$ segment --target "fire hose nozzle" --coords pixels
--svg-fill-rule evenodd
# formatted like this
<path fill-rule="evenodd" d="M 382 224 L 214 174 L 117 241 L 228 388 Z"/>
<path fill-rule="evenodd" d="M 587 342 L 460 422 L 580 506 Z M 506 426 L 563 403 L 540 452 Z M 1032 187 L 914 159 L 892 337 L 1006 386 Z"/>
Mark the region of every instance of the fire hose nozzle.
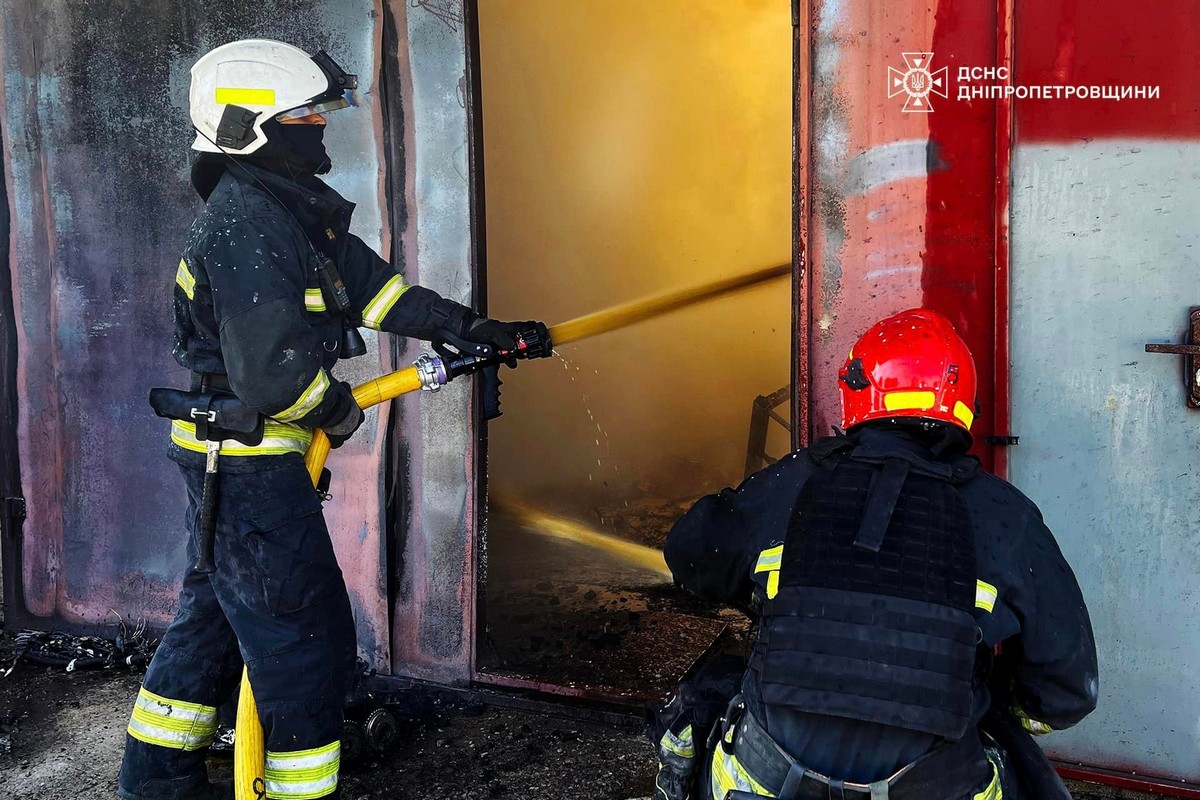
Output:
<path fill-rule="evenodd" d="M 422 354 L 413 364 L 417 370 L 421 383 L 422 390 L 433 392 L 437 391 L 451 379 L 441 358 L 428 354 Z"/>
<path fill-rule="evenodd" d="M 515 353 L 507 353 L 507 355 L 514 355 L 518 358 L 527 359 L 543 358 L 550 357 L 553 353 L 553 345 L 548 328 L 543 323 L 535 323 L 530 327 L 520 332 L 517 337 L 517 345 Z"/>
<path fill-rule="evenodd" d="M 516 346 L 511 350 L 495 350 L 491 355 L 484 357 L 465 355 L 444 359 L 442 363 L 448 380 L 505 364 L 514 368 L 519 360 L 550 357 L 554 352 L 549 332 L 544 324 L 536 323 L 518 333 L 516 337 Z"/>

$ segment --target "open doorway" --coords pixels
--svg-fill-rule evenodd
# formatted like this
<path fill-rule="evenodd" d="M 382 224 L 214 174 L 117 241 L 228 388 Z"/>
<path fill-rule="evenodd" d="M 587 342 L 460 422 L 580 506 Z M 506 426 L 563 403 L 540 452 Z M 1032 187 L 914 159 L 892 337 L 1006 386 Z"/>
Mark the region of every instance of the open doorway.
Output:
<path fill-rule="evenodd" d="M 487 307 L 493 317 L 561 322 L 626 301 L 791 261 L 792 135 L 792 32 L 789 3 L 771 0 L 477 0 L 477 16 L 483 133 Z M 555 361 L 525 366 L 504 384 L 504 418 L 489 427 L 487 514 L 476 665 L 481 680 L 560 687 L 605 696 L 660 696 L 723 631 L 745 634 L 745 619 L 736 611 L 710 608 L 686 596 L 651 566 L 672 522 L 699 496 L 739 482 L 761 451 L 777 456 L 789 450 L 786 430 L 774 423 L 751 428 L 752 412 L 768 397 L 790 397 L 791 291 L 781 280 L 564 348 Z"/>

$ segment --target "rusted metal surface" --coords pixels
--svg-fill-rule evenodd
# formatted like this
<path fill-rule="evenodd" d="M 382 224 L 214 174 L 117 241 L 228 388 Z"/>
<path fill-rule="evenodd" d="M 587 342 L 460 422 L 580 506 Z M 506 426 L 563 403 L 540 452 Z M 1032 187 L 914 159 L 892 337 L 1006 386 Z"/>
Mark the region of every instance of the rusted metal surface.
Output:
<path fill-rule="evenodd" d="M 541 681 L 516 674 L 489 671 L 477 673 L 476 680 L 482 684 L 517 689 L 529 690 L 542 693 L 609 703 L 622 701 L 642 705 L 647 702 L 662 700 L 662 695 L 647 691 L 609 686 L 565 685 L 561 682 L 553 682 Z"/>
<path fill-rule="evenodd" d="M 3 30 L 5 162 L 13 220 L 10 259 L 17 340 L 16 378 L 22 414 L 18 426 L 23 491 L 30 508 L 23 530 L 23 602 L 32 617 L 78 625 L 103 623 L 112 610 L 163 625 L 171 616 L 183 558 L 181 482 L 164 452 L 168 429 L 144 405 L 149 387 L 187 382 L 170 358 L 172 270 L 198 201 L 187 181 L 190 129 L 187 119 L 188 69 L 195 58 L 219 42 L 256 35 L 286 39 L 309 49 L 326 48 L 363 75 L 365 104 L 350 119 L 330 120 L 330 150 L 337 169 L 331 181 L 346 194 L 360 200 L 355 229 L 370 242 L 380 242 L 380 208 L 373 200 L 380 173 L 372 121 L 380 115 L 374 92 L 372 3 L 345 1 L 338 6 L 298 1 L 264 3 L 251 9 L 235 3 L 212 3 L 142 15 L 136 58 L 125 58 L 123 9 L 61 2 L 10 2 Z M 326 512 L 348 582 L 368 661 L 387 667 L 386 601 L 380 594 L 379 462 L 384 425 L 375 425 L 334 461 L 333 502 Z M 349 381 L 379 372 L 378 356 L 343 373 Z"/>
<path fill-rule="evenodd" d="M 12 291 L 0 291 L 0 505 L 0 552 L 8 556 L 0 559 L 0 599 L 8 609 L 19 607 L 18 594 L 22 571 L 20 555 L 20 528 L 23 523 L 25 502 L 21 498 L 20 466 L 17 444 L 17 421 L 20 413 L 15 371 L 7 367 L 16 363 L 17 338 Z M 10 225 L 7 182 L 0 173 L 0 287 L 12 286 L 9 257 Z M 0 166 L 2 168 L 6 125 L 0 116 Z"/>
<path fill-rule="evenodd" d="M 1009 310 L 1010 215 L 1012 148 L 1015 119 L 1012 98 L 997 99 L 995 142 L 994 222 L 993 341 L 992 371 L 994 382 L 991 405 L 992 434 L 984 437 L 985 445 L 1011 436 L 1010 382 L 1009 378 L 1010 350 Z M 1014 29 L 1016 0 L 997 0 L 996 65 L 1011 72 L 1015 54 Z M 992 456 L 991 472 L 1002 477 L 1007 477 L 1008 453 L 1005 445 L 989 449 Z M 1015 446 L 1017 436 L 1002 441 L 1011 441 Z"/>
<path fill-rule="evenodd" d="M 136 57 L 129 54 L 127 8 L 74 3 L 14 0 L 6 5 L 0 42 L 6 195 L 13 222 L 3 276 L 12 290 L 14 314 L 4 314 L 3 380 L 15 382 L 19 418 L 0 417 L 0 428 L 17 438 L 21 487 L 30 507 L 18 553 L 6 553 L 8 565 L 23 563 L 19 602 L 6 608 L 10 622 L 84 627 L 102 624 L 112 610 L 163 626 L 170 618 L 184 561 L 181 482 L 165 454 L 168 430 L 144 405 L 149 387 L 187 382 L 170 358 L 172 285 L 179 249 L 199 203 L 187 181 L 190 133 L 187 117 L 188 69 L 197 57 L 219 43 L 254 36 L 283 39 L 313 51 L 323 47 L 360 76 L 362 106 L 331 115 L 326 138 L 335 167 L 329 182 L 358 203 L 354 231 L 402 265 L 410 277 L 457 299 L 470 302 L 466 171 L 461 10 L 459 3 L 277 0 L 250 6 L 231 2 L 151 4 L 139 18 Z M 434 398 L 410 398 L 398 409 L 381 408 L 330 462 L 334 477 L 326 514 L 354 607 L 362 653 L 376 669 L 442 677 L 468 675 L 472 556 L 466 509 L 472 504 L 468 386 L 456 386 Z M 371 354 L 338 370 L 341 378 L 357 383 L 412 358 L 415 346 L 368 336 Z M 392 653 L 393 622 L 401 647 Z"/>
<path fill-rule="evenodd" d="M 813 404 L 811 377 L 811 303 L 810 234 L 812 219 L 811 157 L 812 153 L 812 94 L 810 90 L 813 67 L 813 27 L 810 0 L 793 0 L 793 209 L 792 247 L 793 265 L 793 344 L 791 382 L 793 390 L 791 444 L 794 449 L 807 445 L 811 438 L 812 425 L 810 417 Z"/>
<path fill-rule="evenodd" d="M 1151 793 L 1164 796 L 1185 798 L 1189 800 L 1200 800 L 1200 785 L 1184 782 L 1142 777 L 1126 773 L 1100 768 L 1082 768 L 1057 762 L 1056 770 L 1063 779 L 1110 786 L 1120 790 Z M 1114 795 L 1120 797 L 1125 795 Z"/>
<path fill-rule="evenodd" d="M 874 321 L 905 308 L 925 305 L 947 314 L 968 342 L 979 364 L 981 405 L 992 406 L 996 236 L 995 199 L 996 114 L 993 103 L 972 103 L 934 97 L 933 113 L 904 113 L 904 97 L 888 97 L 888 67 L 904 67 L 904 52 L 931 53 L 933 70 L 948 67 L 951 75 L 960 64 L 996 64 L 996 7 L 947 0 L 937 4 L 812 1 L 810 12 L 810 132 L 800 134 L 810 142 L 807 171 L 809 232 L 807 255 L 811 322 L 808 345 L 811 390 L 811 434 L 824 435 L 840 420 L 835 375 L 857 337 Z M 978 442 L 991 433 L 992 421 L 986 413 L 976 424 Z"/>
<path fill-rule="evenodd" d="M 476 518 L 475 435 L 472 384 L 461 380 L 443 388 L 435 398 L 411 396 L 400 401 L 402 413 L 395 432 L 406 443 L 413 468 L 411 496 L 404 500 L 395 543 L 396 593 L 391 627 L 395 671 L 424 679 L 463 683 L 471 678 L 475 608 Z M 406 107 L 407 174 L 411 175 L 414 207 L 405 236 L 414 239 L 418 282 L 467 305 L 472 302 L 474 272 L 469 171 L 471 82 L 467 76 L 465 8 L 461 0 L 396 1 L 388 3 L 405 59 L 412 100 Z"/>

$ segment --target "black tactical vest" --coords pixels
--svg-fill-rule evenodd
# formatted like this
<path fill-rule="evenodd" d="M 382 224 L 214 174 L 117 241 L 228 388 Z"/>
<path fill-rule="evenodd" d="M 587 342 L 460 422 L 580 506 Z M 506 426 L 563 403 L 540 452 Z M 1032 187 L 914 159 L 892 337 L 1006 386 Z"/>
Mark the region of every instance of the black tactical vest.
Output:
<path fill-rule="evenodd" d="M 964 462 L 931 464 L 898 456 L 866 461 L 835 449 L 803 486 L 793 511 L 784 545 L 776 597 L 766 601 L 750 667 L 759 672 L 763 702 L 800 711 L 863 720 L 959 740 L 967 729 L 972 709 L 972 680 L 979 632 L 974 621 L 976 570 L 974 533 L 967 509 L 954 485 L 977 470 Z"/>

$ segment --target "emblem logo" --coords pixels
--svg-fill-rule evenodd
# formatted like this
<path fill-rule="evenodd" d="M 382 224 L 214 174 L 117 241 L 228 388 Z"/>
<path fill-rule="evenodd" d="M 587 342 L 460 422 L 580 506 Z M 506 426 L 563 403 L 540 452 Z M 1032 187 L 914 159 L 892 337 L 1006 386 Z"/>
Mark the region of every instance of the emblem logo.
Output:
<path fill-rule="evenodd" d="M 912 113 L 929 113 L 933 111 L 930 101 L 931 94 L 947 98 L 948 68 L 944 67 L 936 71 L 929 70 L 934 53 L 921 53 L 907 52 L 902 54 L 908 70 L 902 71 L 889 66 L 888 71 L 888 98 L 903 94 L 908 95 L 902 111 Z"/>

